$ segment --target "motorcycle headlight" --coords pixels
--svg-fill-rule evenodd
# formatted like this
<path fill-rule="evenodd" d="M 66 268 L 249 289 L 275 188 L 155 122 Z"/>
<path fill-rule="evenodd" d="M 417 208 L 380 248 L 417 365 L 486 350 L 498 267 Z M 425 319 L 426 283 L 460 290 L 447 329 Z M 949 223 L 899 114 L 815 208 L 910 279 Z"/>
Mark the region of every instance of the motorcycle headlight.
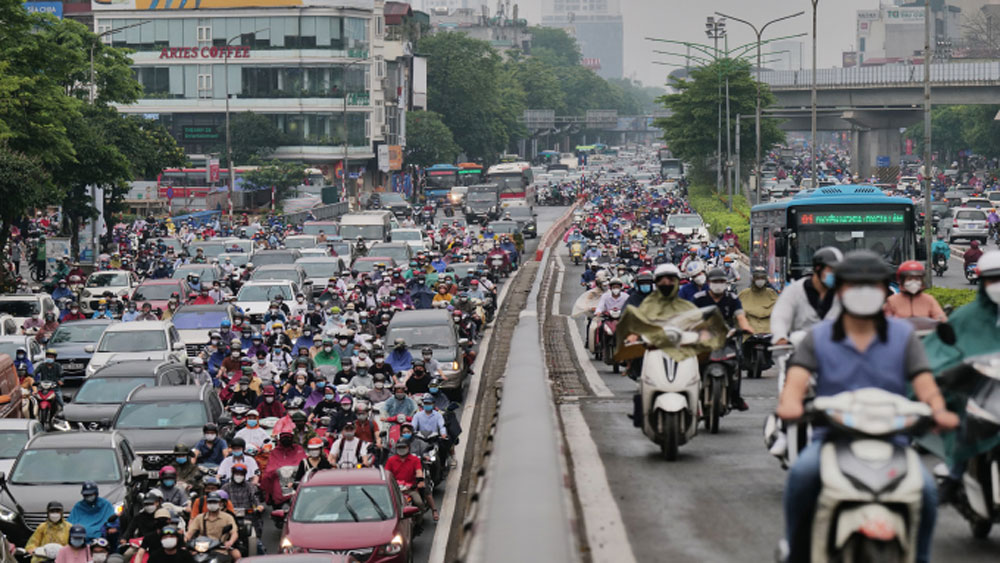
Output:
<path fill-rule="evenodd" d="M 403 539 L 400 534 L 396 534 L 393 538 L 390 543 L 383 545 L 383 552 L 387 555 L 394 555 L 399 553 L 402 551 L 403 543 Z"/>
<path fill-rule="evenodd" d="M 121 515 L 123 511 L 124 504 L 123 502 L 119 502 L 114 505 L 114 511 L 116 515 Z"/>
<path fill-rule="evenodd" d="M 198 553 L 206 553 L 211 545 L 211 541 L 206 541 L 198 541 L 194 542 L 193 546 L 194 550 Z"/>
<path fill-rule="evenodd" d="M 456 371 L 459 370 L 459 364 L 457 361 L 453 361 L 451 365 L 452 365 L 452 369 Z"/>
<path fill-rule="evenodd" d="M 0 505 L 0 521 L 8 522 L 13 522 L 17 517 L 17 511 L 11 510 L 4 506 Z"/>

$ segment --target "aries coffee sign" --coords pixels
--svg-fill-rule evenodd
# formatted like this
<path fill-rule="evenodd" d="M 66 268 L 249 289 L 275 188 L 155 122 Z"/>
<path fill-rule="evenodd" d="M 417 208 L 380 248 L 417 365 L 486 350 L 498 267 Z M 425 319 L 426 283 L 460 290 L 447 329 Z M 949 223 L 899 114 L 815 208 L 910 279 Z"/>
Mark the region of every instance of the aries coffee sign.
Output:
<path fill-rule="evenodd" d="M 206 46 L 204 47 L 171 47 L 162 49 L 159 58 L 162 59 L 212 59 L 239 58 L 249 58 L 250 54 L 250 47 L 246 46 Z"/>

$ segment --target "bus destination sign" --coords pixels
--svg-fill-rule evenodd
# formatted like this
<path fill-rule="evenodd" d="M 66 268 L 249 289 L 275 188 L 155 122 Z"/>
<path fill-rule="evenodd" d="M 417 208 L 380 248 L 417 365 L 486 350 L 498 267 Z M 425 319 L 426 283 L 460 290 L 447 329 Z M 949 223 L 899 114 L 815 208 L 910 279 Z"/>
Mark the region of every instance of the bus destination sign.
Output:
<path fill-rule="evenodd" d="M 897 211 L 839 211 L 821 212 L 807 212 L 798 214 L 798 222 L 800 226 L 871 225 L 880 225 L 901 224 L 905 223 L 905 216 L 903 212 Z"/>

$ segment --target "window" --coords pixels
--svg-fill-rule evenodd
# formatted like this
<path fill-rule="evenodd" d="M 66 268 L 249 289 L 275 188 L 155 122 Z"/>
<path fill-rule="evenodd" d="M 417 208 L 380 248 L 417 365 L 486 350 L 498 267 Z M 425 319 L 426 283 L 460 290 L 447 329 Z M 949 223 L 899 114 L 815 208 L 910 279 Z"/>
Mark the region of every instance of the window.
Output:
<path fill-rule="evenodd" d="M 113 29 L 111 25 L 105 24 L 101 24 L 97 26 L 97 33 L 100 35 L 102 43 L 110 45 L 112 42 L 112 34 L 107 32 Z"/>
<path fill-rule="evenodd" d="M 198 94 L 199 98 L 212 98 L 212 75 L 208 72 L 203 74 L 198 74 L 197 77 Z"/>
<path fill-rule="evenodd" d="M 381 16 L 376 16 L 376 30 L 375 35 L 380 38 L 384 35 L 384 18 Z"/>
<path fill-rule="evenodd" d="M 375 56 L 376 77 L 380 79 L 385 76 L 385 62 L 382 56 Z"/>
<path fill-rule="evenodd" d="M 206 42 L 204 43 L 212 42 L 212 26 L 197 26 L 197 40 L 199 43 Z"/>

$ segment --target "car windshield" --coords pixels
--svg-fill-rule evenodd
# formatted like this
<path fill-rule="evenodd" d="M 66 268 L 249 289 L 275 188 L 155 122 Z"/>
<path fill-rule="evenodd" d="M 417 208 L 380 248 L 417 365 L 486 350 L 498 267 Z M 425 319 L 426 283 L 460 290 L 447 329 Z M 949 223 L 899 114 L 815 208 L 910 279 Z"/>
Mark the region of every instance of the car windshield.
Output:
<path fill-rule="evenodd" d="M 512 218 L 521 219 L 529 219 L 532 217 L 532 213 L 530 209 L 526 207 L 510 207 L 505 210 Z"/>
<path fill-rule="evenodd" d="M 248 302 L 261 301 L 270 301 L 279 294 L 286 300 L 290 300 L 294 298 L 288 285 L 246 285 L 240 289 L 237 298 L 238 301 Z"/>
<path fill-rule="evenodd" d="M 397 263 L 403 263 L 407 262 L 410 256 L 408 246 L 383 246 L 379 245 L 371 251 L 373 255 L 389 257 L 393 259 Z"/>
<path fill-rule="evenodd" d="M 120 482 L 121 474 L 114 450 L 109 448 L 60 448 L 58 449 L 31 449 L 23 452 L 11 471 L 10 482 L 17 484 L 74 484 L 92 481 L 99 483 Z"/>
<path fill-rule="evenodd" d="M 308 278 L 328 278 L 339 273 L 339 263 L 335 260 L 333 261 L 309 262 L 300 262 L 298 265 L 304 269 Z"/>
<path fill-rule="evenodd" d="M 381 195 L 381 203 L 384 204 L 403 203 L 403 204 L 407 203 L 405 199 L 399 193 L 389 192 L 383 192 Z"/>
<path fill-rule="evenodd" d="M 385 264 L 388 268 L 390 264 L 390 257 L 379 256 L 369 260 L 361 260 L 363 259 L 356 260 L 352 266 L 352 269 L 362 273 L 368 273 L 372 272 L 377 264 Z"/>
<path fill-rule="evenodd" d="M 316 245 L 315 239 L 311 237 L 303 237 L 301 238 L 287 238 L 284 242 L 286 248 L 295 248 L 299 249 L 310 248 L 314 248 Z"/>
<path fill-rule="evenodd" d="M 302 230 L 302 234 L 319 235 L 321 231 L 327 236 L 336 235 L 339 227 L 335 224 L 304 224 Z"/>
<path fill-rule="evenodd" d="M 150 402 L 128 403 L 123 405 L 114 426 L 117 429 L 152 429 L 201 427 L 206 421 L 205 406 L 200 402 L 191 402 L 179 403 L 175 401 L 165 401 L 161 402 Z"/>
<path fill-rule="evenodd" d="M 442 348 L 455 346 L 457 344 L 454 333 L 450 328 L 442 325 L 431 325 L 427 326 L 401 327 L 393 327 L 386 341 L 394 341 L 399 338 L 403 338 L 410 349 L 421 346 L 429 346 L 433 347 L 437 346 Z"/>
<path fill-rule="evenodd" d="M 73 404 L 119 404 L 124 401 L 130 391 L 143 384 L 150 386 L 155 386 L 155 379 L 150 377 L 130 377 L 96 378 L 91 377 L 85 380 L 73 399 Z"/>
<path fill-rule="evenodd" d="M 220 264 L 224 264 L 227 257 L 232 265 L 240 267 L 245 266 L 250 259 L 250 254 L 239 252 L 234 252 L 232 253 L 225 253 L 220 256 Z"/>
<path fill-rule="evenodd" d="M 496 194 L 489 192 L 472 192 L 467 194 L 467 200 L 470 202 L 492 202 L 497 200 Z"/>
<path fill-rule="evenodd" d="M 357 522 L 385 521 L 395 516 L 389 489 L 384 485 L 352 485 L 350 486 L 308 486 L 301 489 L 298 493 L 291 516 L 292 521 L 307 523 Z"/>
<path fill-rule="evenodd" d="M 351 254 L 351 248 L 349 243 L 343 242 L 338 242 L 334 243 L 328 243 L 329 248 L 338 256 L 342 256 L 349 257 Z"/>
<path fill-rule="evenodd" d="M 668 218 L 668 225 L 677 228 L 695 228 L 700 227 L 704 224 L 700 217 L 693 215 L 689 216 L 673 216 Z"/>
<path fill-rule="evenodd" d="M 175 313 L 171 320 L 178 330 L 197 329 L 218 329 L 222 321 L 228 318 L 226 311 L 214 310 L 182 310 Z"/>
<path fill-rule="evenodd" d="M 28 351 L 27 345 L 22 340 L 18 342 L 10 341 L 4 341 L 0 342 L 0 354 L 6 354 L 12 358 L 16 358 L 16 352 L 18 348 L 23 348 Z"/>
<path fill-rule="evenodd" d="M 160 330 L 120 330 L 122 331 L 106 332 L 102 338 L 97 352 L 123 353 L 137 352 L 162 351 L 166 349 L 166 337 L 164 331 Z"/>
<path fill-rule="evenodd" d="M 255 267 L 278 264 L 292 264 L 298 256 L 298 253 L 288 252 L 271 252 L 267 253 L 259 253 L 253 256 L 252 261 Z"/>
<path fill-rule="evenodd" d="M 59 327 L 51 337 L 49 344 L 73 343 L 80 342 L 85 343 L 98 341 L 103 333 L 109 325 L 107 324 L 85 324 L 67 323 Z"/>
<path fill-rule="evenodd" d="M 391 233 L 393 241 L 418 241 L 422 240 L 420 231 L 394 231 Z"/>
<path fill-rule="evenodd" d="M 1000 201 L 1000 191 L 996 192 L 992 192 L 988 194 L 987 195 L 987 199 L 992 202 L 999 201 Z"/>
<path fill-rule="evenodd" d="M 170 284 L 141 285 L 133 294 L 133 301 L 147 301 L 152 300 L 167 301 L 174 292 L 179 292 L 179 284 Z"/>
<path fill-rule="evenodd" d="M 359 236 L 366 240 L 379 240 L 383 238 L 384 227 L 381 225 L 341 225 L 340 232 L 341 236 L 347 239 L 355 239 Z"/>
<path fill-rule="evenodd" d="M 128 274 L 117 272 L 102 272 L 92 274 L 87 280 L 86 287 L 117 287 L 128 286 Z"/>
<path fill-rule="evenodd" d="M 209 283 L 215 280 L 217 276 L 214 268 L 207 266 L 203 267 L 185 268 L 180 268 L 174 271 L 172 275 L 172 279 L 184 279 L 189 275 L 194 274 L 199 276 L 201 282 L 207 282 Z"/>
<path fill-rule="evenodd" d="M 0 432 L 0 459 L 8 459 L 15 458 L 23 448 L 28 439 L 28 434 L 26 430 L 9 430 Z"/>
<path fill-rule="evenodd" d="M 199 244 L 193 249 L 195 250 L 191 253 L 195 255 L 198 249 L 202 249 L 204 257 L 212 258 L 216 257 L 227 250 L 228 250 L 228 245 L 223 242 L 204 242 Z"/>
<path fill-rule="evenodd" d="M 27 317 L 36 316 L 40 310 L 39 300 L 32 298 L 27 299 L 18 299 L 4 300 L 0 301 L 0 313 L 10 314 L 15 317 Z"/>
<path fill-rule="evenodd" d="M 511 234 L 517 232 L 518 228 L 519 227 L 515 224 L 494 223 L 489 225 L 492 230 L 497 233 Z"/>
<path fill-rule="evenodd" d="M 259 270 L 255 271 L 252 277 L 252 280 L 297 280 L 299 279 L 297 271 L 293 268 L 286 269 L 275 269 Z"/>

